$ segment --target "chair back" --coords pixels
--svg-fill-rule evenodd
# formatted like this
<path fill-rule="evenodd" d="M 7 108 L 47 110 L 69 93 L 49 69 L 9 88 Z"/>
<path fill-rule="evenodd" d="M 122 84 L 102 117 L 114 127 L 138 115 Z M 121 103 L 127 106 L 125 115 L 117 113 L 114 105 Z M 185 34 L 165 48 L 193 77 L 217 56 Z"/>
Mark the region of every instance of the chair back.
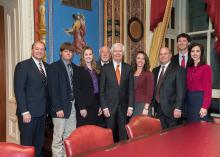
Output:
<path fill-rule="evenodd" d="M 132 118 L 126 126 L 126 130 L 129 138 L 132 138 L 144 135 L 148 135 L 156 133 L 161 131 L 161 124 L 159 119 L 154 118 L 142 115 L 137 115 Z"/>
<path fill-rule="evenodd" d="M 14 143 L 0 142 L 0 156 L 3 157 L 34 157 L 35 153 L 35 150 L 33 146 L 27 146 L 19 145 Z"/>
<path fill-rule="evenodd" d="M 216 124 L 220 124 L 220 114 L 215 113 L 211 113 L 210 115 L 212 118 L 214 123 Z"/>
<path fill-rule="evenodd" d="M 82 126 L 73 131 L 69 137 L 64 140 L 65 150 L 66 148 L 66 153 L 67 157 L 71 157 L 79 154 L 84 153 L 99 147 L 102 147 L 110 145 L 114 143 L 112 133 L 112 131 L 113 130 L 100 127 L 93 125 L 86 125 Z"/>

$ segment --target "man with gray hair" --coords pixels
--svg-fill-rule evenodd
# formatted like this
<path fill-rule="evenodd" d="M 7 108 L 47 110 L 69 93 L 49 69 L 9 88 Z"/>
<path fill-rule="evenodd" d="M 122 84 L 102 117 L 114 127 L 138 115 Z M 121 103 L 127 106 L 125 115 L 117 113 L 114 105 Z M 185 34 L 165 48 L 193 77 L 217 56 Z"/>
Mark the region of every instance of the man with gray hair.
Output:
<path fill-rule="evenodd" d="M 126 132 L 125 127 L 127 116 L 130 117 L 133 112 L 133 89 L 134 83 L 132 70 L 130 65 L 127 64 L 122 61 L 125 50 L 123 44 L 119 43 L 115 43 L 111 48 L 112 62 L 104 66 L 101 71 L 100 82 L 100 101 L 104 116 L 105 116 L 106 124 L 107 128 L 111 128 L 113 132 L 114 140 L 116 142 L 127 139 L 127 135 Z"/>
<path fill-rule="evenodd" d="M 102 67 L 110 62 L 111 57 L 110 50 L 107 46 L 102 46 L 99 50 L 99 60 L 97 61 L 97 65 L 100 70 L 101 68 Z"/>

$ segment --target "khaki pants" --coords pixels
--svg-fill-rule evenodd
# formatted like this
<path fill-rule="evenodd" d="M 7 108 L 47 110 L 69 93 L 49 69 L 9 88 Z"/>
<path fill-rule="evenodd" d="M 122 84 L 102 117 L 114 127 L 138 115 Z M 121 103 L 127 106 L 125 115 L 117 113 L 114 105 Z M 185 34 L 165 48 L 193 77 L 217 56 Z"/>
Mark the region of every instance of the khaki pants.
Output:
<path fill-rule="evenodd" d="M 52 145 L 52 156 L 55 157 L 65 157 L 66 155 L 63 141 L 76 129 L 76 113 L 74 103 L 74 101 L 73 100 L 72 107 L 72 108 L 70 116 L 68 119 L 62 118 L 53 118 L 54 129 Z"/>

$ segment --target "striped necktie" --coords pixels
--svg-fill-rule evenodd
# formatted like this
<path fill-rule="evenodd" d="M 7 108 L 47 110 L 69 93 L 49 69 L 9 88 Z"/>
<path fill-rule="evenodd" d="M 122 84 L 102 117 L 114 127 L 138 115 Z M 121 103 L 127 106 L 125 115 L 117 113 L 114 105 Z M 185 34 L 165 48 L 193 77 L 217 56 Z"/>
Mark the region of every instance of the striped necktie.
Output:
<path fill-rule="evenodd" d="M 70 84 L 72 90 L 73 88 L 73 69 L 71 64 L 69 64 L 67 65 L 70 77 Z"/>
<path fill-rule="evenodd" d="M 39 64 L 39 69 L 41 74 L 42 80 L 43 78 L 43 82 L 46 82 L 46 75 L 42 67 L 42 63 L 40 61 Z"/>

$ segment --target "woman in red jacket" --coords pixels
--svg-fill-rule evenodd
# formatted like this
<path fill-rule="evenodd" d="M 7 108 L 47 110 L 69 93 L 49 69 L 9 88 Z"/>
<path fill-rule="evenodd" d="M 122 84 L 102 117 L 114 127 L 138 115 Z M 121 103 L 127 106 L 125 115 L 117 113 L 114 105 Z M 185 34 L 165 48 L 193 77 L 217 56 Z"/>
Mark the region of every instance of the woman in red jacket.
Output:
<path fill-rule="evenodd" d="M 135 98 L 134 103 L 134 109 L 133 116 L 142 114 L 144 115 L 148 115 L 148 112 L 149 106 L 151 102 L 153 94 L 154 81 L 154 77 L 152 72 L 148 69 L 150 69 L 149 59 L 145 52 L 141 51 L 138 51 L 135 56 L 133 64 L 134 74 L 134 94 Z"/>
<path fill-rule="evenodd" d="M 191 58 L 189 61 L 189 66 L 187 69 L 187 113 L 186 118 L 187 116 L 187 122 L 196 122 L 202 120 L 207 120 L 207 110 L 209 109 L 211 101 L 212 89 L 212 73 L 211 66 L 207 64 L 204 55 L 204 49 L 202 45 L 201 44 L 193 43 L 189 49 L 189 51 Z"/>

